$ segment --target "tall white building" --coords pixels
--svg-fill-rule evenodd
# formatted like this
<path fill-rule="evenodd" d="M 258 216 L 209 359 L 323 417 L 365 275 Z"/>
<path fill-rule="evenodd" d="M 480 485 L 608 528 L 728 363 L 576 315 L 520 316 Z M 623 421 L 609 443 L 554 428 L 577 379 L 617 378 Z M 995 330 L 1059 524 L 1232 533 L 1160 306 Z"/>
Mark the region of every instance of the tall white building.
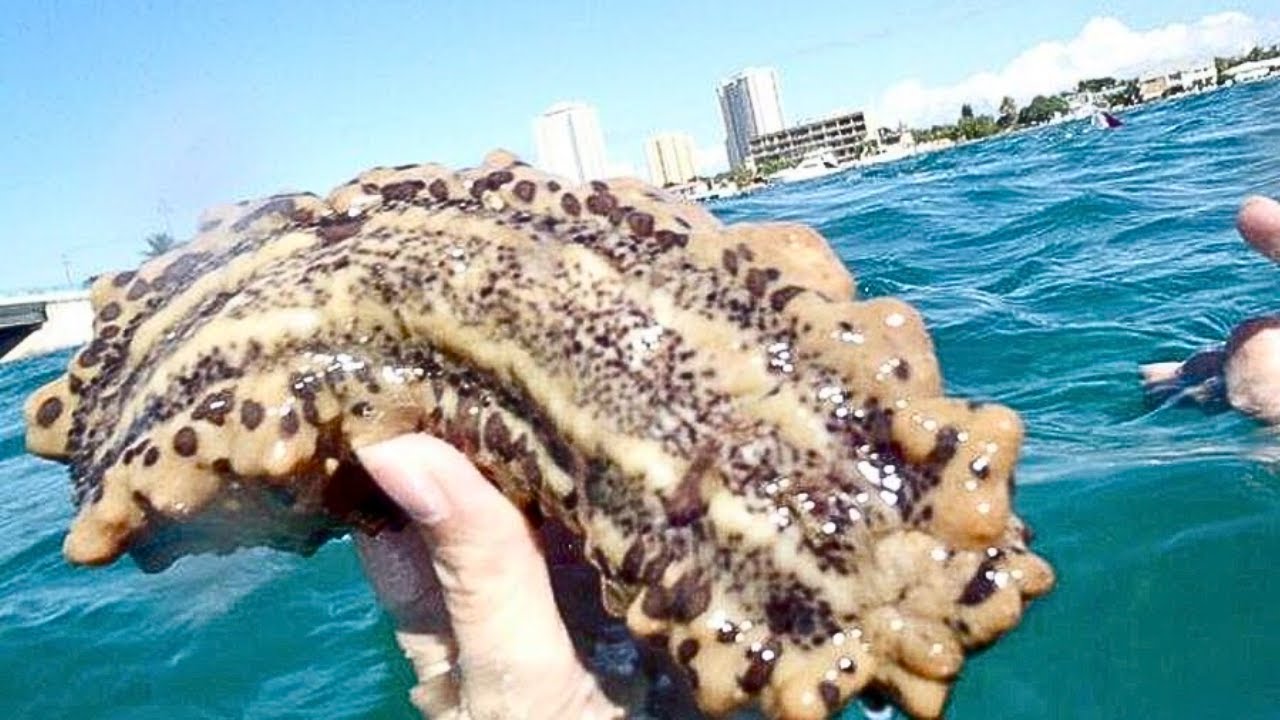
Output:
<path fill-rule="evenodd" d="M 657 187 L 685 184 L 697 176 L 694 143 L 690 135 L 683 133 L 660 133 L 649 138 L 645 145 L 646 155 L 651 181 Z"/>
<path fill-rule="evenodd" d="M 595 107 L 581 102 L 562 102 L 552 106 L 535 120 L 534 127 L 537 163 L 540 168 L 578 183 L 607 177 L 607 166 L 604 141 Z"/>
<path fill-rule="evenodd" d="M 736 169 L 750 161 L 750 140 L 756 136 L 782 131 L 785 126 L 780 100 L 778 74 L 774 68 L 748 68 L 723 81 L 718 88 L 718 95 L 726 132 L 726 148 L 731 168 Z"/>

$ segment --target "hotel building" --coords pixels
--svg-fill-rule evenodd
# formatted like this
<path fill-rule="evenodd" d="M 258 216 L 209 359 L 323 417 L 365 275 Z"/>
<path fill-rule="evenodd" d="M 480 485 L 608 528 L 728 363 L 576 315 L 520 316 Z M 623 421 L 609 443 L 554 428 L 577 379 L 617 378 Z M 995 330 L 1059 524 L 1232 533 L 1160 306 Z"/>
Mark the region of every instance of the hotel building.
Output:
<path fill-rule="evenodd" d="M 859 158 L 862 146 L 868 139 L 867 119 L 862 111 L 834 115 L 783 130 L 760 135 L 750 140 L 749 145 L 750 156 L 756 165 L 775 162 L 796 162 L 811 152 L 830 151 L 839 163 L 849 163 Z"/>

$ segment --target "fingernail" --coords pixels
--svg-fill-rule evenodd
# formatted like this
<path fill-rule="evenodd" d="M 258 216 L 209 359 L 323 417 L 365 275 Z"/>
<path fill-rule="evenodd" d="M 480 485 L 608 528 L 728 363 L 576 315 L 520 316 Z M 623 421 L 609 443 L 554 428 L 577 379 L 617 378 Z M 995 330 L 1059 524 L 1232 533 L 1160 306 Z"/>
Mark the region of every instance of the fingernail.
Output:
<path fill-rule="evenodd" d="M 448 501 L 431 471 L 433 460 L 432 446 L 419 436 L 403 436 L 367 446 L 356 451 L 357 457 L 382 489 L 417 522 L 426 525 L 436 525 L 449 516 Z"/>

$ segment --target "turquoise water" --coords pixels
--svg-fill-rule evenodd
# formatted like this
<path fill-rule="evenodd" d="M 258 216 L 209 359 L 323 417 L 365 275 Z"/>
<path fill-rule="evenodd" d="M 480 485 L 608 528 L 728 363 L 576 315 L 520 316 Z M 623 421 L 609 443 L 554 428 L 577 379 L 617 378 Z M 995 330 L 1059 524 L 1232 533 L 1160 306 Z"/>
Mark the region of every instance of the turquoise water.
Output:
<path fill-rule="evenodd" d="M 931 326 L 951 392 L 1002 401 L 1022 412 L 1029 428 L 1016 504 L 1038 533 L 1036 548 L 1058 567 L 1060 587 L 1033 608 L 1018 631 L 968 664 L 949 707 L 952 718 L 1280 718 L 1280 439 L 1233 414 L 1207 416 L 1194 409 L 1144 406 L 1136 381 L 1136 363 L 1178 357 L 1224 336 L 1236 321 L 1280 306 L 1280 271 L 1249 252 L 1231 229 L 1234 208 L 1247 192 L 1280 193 L 1280 81 L 1135 110 L 1114 133 L 1069 124 L 754 195 L 715 208 L 725 219 L 793 219 L 817 225 L 856 272 L 864 295 L 900 294 L 918 306 Z M 162 575 L 144 575 L 127 563 L 92 572 L 70 569 L 58 551 L 71 511 L 62 469 L 23 455 L 20 404 L 31 388 L 55 376 L 67 359 L 64 354 L 0 368 L 0 718 L 411 718 L 404 694 L 411 680 L 346 542 L 332 543 L 307 560 L 263 550 L 227 558 L 190 557 Z"/>

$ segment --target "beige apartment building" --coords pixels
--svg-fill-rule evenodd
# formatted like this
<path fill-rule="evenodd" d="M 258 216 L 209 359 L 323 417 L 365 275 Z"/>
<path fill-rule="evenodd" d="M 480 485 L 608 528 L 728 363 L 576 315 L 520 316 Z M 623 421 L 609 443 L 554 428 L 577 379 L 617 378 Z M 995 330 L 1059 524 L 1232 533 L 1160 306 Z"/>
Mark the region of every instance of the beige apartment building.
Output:
<path fill-rule="evenodd" d="M 644 145 L 651 182 L 658 187 L 673 185 L 681 185 L 688 182 L 697 176 L 694 141 L 690 135 L 683 133 L 659 133 L 649 138 Z"/>
<path fill-rule="evenodd" d="M 858 111 L 835 115 L 782 130 L 754 137 L 750 141 L 750 152 L 752 160 L 757 166 L 777 161 L 794 162 L 813 152 L 830 151 L 839 163 L 853 162 L 860 156 L 860 147 L 868 138 L 868 128 L 865 113 Z"/>

